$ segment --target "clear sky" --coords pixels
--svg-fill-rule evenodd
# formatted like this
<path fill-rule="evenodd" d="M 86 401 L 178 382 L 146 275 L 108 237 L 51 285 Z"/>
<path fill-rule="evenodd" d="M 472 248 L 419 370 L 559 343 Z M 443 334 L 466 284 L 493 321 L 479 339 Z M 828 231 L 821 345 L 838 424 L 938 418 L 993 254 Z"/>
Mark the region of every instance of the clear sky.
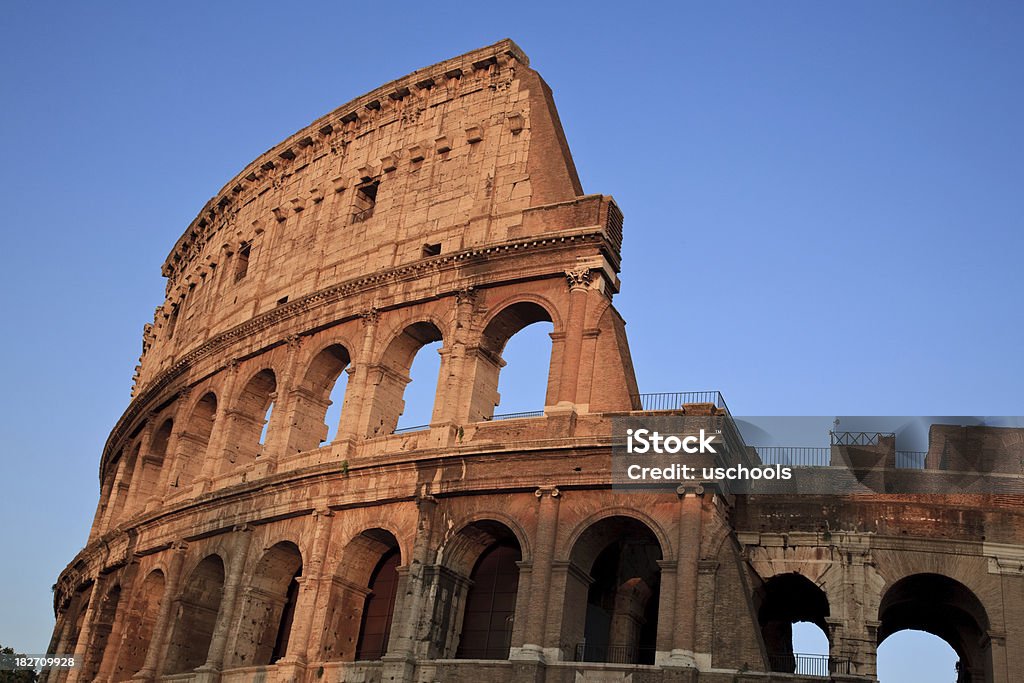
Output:
<path fill-rule="evenodd" d="M 552 87 L 586 192 L 613 194 L 626 215 L 622 291 L 615 301 L 625 320 L 642 391 L 722 390 L 735 414 L 1018 415 L 1024 413 L 1020 262 L 1024 240 L 1024 5 L 1016 2 L 886 2 L 456 3 L 318 4 L 237 2 L 47 3 L 11 0 L 4 6 L 0 108 L 3 331 L 2 453 L 4 473 L 0 510 L 7 541 L 0 562 L 0 643 L 26 651 L 43 651 L 52 625 L 50 584 L 85 541 L 98 495 L 98 458 L 105 438 L 126 405 L 144 325 L 164 296 L 159 264 L 202 204 L 251 159 L 315 118 L 392 78 L 505 37 L 516 39 Z"/>

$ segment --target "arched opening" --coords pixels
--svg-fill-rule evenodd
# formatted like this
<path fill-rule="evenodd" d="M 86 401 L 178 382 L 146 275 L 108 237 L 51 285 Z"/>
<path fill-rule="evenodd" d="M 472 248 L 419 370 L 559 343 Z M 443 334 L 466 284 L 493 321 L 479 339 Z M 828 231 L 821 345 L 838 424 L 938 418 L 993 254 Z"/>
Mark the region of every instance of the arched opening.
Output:
<path fill-rule="evenodd" d="M 394 535 L 383 529 L 375 528 L 363 531 L 350 541 L 343 551 L 341 561 L 332 583 L 331 594 L 325 622 L 321 659 L 329 661 L 379 660 L 387 651 L 398 588 L 398 568 L 402 565 L 399 545 Z"/>
<path fill-rule="evenodd" d="M 470 408 L 470 421 L 488 420 L 495 416 L 496 408 L 500 405 L 499 416 L 524 416 L 543 411 L 544 406 L 550 403 L 552 374 L 550 370 L 552 345 L 550 335 L 553 330 L 552 318 L 545 308 L 532 302 L 519 302 L 505 308 L 491 320 L 483 331 L 475 361 L 473 396 Z M 502 372 L 502 368 L 510 364 L 513 371 Z"/>
<path fill-rule="evenodd" d="M 132 493 L 133 505 L 143 509 L 156 491 L 160 474 L 165 461 L 167 450 L 173 427 L 173 420 L 169 418 L 163 421 L 158 429 L 154 431 L 151 437 L 148 453 L 141 454 L 141 472 L 136 482 Z"/>
<path fill-rule="evenodd" d="M 491 525 L 489 535 L 495 539 L 489 542 L 474 564 L 471 573 L 456 658 L 479 659 L 507 659 L 509 655 L 519 584 L 519 563 L 523 557 L 519 543 L 508 527 Z"/>
<path fill-rule="evenodd" d="M 364 605 L 355 656 L 355 660 L 378 660 L 386 653 L 393 617 L 398 580 L 397 568 L 400 562 L 400 554 L 397 548 L 393 548 L 382 556 L 370 579 L 368 587 L 369 591 Z"/>
<path fill-rule="evenodd" d="M 63 618 L 63 624 L 55 652 L 62 653 L 74 653 L 88 612 L 92 583 L 86 586 L 80 587 L 72 597 Z M 53 670 L 49 679 L 59 682 L 67 678 L 69 670 Z"/>
<path fill-rule="evenodd" d="M 379 382 L 375 387 L 371 403 L 371 412 L 367 436 L 378 436 L 392 433 L 397 430 L 412 430 L 426 428 L 432 422 L 440 374 L 440 351 L 443 343 L 440 330 L 431 322 L 419 322 L 409 326 L 390 343 L 382 358 L 378 370 Z"/>
<path fill-rule="evenodd" d="M 112 492 L 112 507 L 109 526 L 113 526 L 130 512 L 127 505 L 132 482 L 134 478 L 141 450 L 141 442 L 136 442 L 130 449 L 126 458 L 122 458 Z"/>
<path fill-rule="evenodd" d="M 754 595 L 754 605 L 757 611 L 760 630 L 768 657 L 770 670 L 805 675 L 828 676 L 831 670 L 827 649 L 823 654 L 803 651 L 795 647 L 794 624 L 803 624 L 795 631 L 805 636 L 812 634 L 807 625 L 817 629 L 828 642 L 828 626 L 829 606 L 827 597 L 822 589 L 805 577 L 797 573 L 787 573 L 772 577 L 759 586 Z M 800 638 L 801 645 L 808 642 L 809 638 Z"/>
<path fill-rule="evenodd" d="M 909 630 L 925 632 L 941 639 L 951 647 L 958 657 L 956 681 L 960 683 L 978 683 L 986 681 L 991 669 L 991 653 L 986 636 L 989 628 L 989 621 L 985 610 L 978 598 L 963 584 L 943 575 L 925 573 L 906 577 L 893 584 L 883 596 L 879 610 L 878 643 L 880 647 L 891 635 Z"/>
<path fill-rule="evenodd" d="M 208 454 L 209 445 L 216 417 L 218 403 L 214 393 L 208 392 L 197 402 L 188 418 L 184 429 L 178 437 L 176 471 L 169 483 L 171 488 L 184 488 L 190 486 L 202 472 L 204 460 Z"/>
<path fill-rule="evenodd" d="M 265 553 L 254 569 L 250 584 L 244 592 L 238 625 L 235 634 L 235 646 L 233 654 L 228 660 L 228 667 L 236 667 L 272 664 L 286 653 L 298 592 L 298 578 L 301 574 L 303 564 L 300 551 L 294 543 L 285 541 L 276 544 Z"/>
<path fill-rule="evenodd" d="M 121 596 L 121 585 L 114 585 L 102 597 L 92 624 L 91 641 L 86 653 L 85 660 L 82 664 L 82 680 L 94 680 L 100 672 L 106 657 L 113 648 L 108 648 L 111 633 L 116 619 Z"/>
<path fill-rule="evenodd" d="M 209 555 L 189 575 L 177 600 L 177 617 L 168 646 L 163 673 L 168 675 L 189 672 L 205 663 L 220 609 L 225 575 L 224 563 L 218 555 Z"/>
<path fill-rule="evenodd" d="M 267 428 L 276 397 L 276 377 L 272 370 L 264 369 L 252 377 L 239 395 L 230 417 L 232 423 L 231 438 L 228 444 L 228 457 L 221 472 L 228 471 L 232 468 L 252 463 L 261 454 Z"/>
<path fill-rule="evenodd" d="M 164 596 L 165 579 L 162 570 L 153 570 L 144 580 L 136 593 L 126 617 L 123 629 L 123 639 L 113 674 L 113 681 L 129 681 L 143 666 L 149 649 L 157 619 Z"/>
<path fill-rule="evenodd" d="M 653 664 L 655 658 L 660 592 L 660 568 L 658 563 L 663 557 L 661 546 L 652 530 L 640 521 L 629 517 L 615 516 L 598 521 L 584 531 L 574 545 L 570 558 L 575 570 L 567 572 L 565 604 L 563 610 L 563 643 L 573 648 L 576 661 Z"/>
<path fill-rule="evenodd" d="M 339 344 L 334 344 L 322 350 L 315 356 L 306 372 L 299 390 L 295 393 L 296 401 L 295 414 L 291 430 L 289 452 L 301 452 L 318 448 L 321 444 L 333 441 L 338 433 L 348 377 L 345 371 L 351 361 L 348 351 Z"/>

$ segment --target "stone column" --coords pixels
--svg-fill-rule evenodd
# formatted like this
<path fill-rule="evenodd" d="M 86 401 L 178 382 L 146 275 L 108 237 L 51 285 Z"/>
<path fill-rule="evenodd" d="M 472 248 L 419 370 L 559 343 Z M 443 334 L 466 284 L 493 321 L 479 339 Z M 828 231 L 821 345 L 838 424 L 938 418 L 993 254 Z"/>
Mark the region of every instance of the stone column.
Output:
<path fill-rule="evenodd" d="M 248 551 L 252 541 L 253 529 L 248 525 L 242 525 L 232 530 L 238 541 L 235 550 L 235 559 L 226 577 L 219 612 L 212 636 L 206 662 L 196 670 L 196 674 L 204 674 L 196 680 L 208 679 L 220 671 L 223 664 L 229 634 L 234 628 L 234 623 L 238 605 L 242 578 L 247 562 Z"/>
<path fill-rule="evenodd" d="M 88 602 L 86 615 L 82 622 L 82 627 L 78 635 L 74 653 L 75 661 L 84 663 L 87 658 L 87 653 L 91 644 L 93 627 L 94 622 L 101 608 L 102 591 L 100 586 L 101 582 L 98 577 L 93 583 Z M 67 683 L 77 683 L 83 673 L 83 666 L 70 670 L 66 678 Z"/>
<path fill-rule="evenodd" d="M 379 313 L 375 308 L 371 308 L 360 314 L 364 329 L 362 348 L 346 391 L 345 404 L 342 411 L 342 425 L 357 438 L 366 438 L 373 435 L 375 425 L 370 425 L 375 388 L 371 374 L 375 359 L 375 350 L 376 334 L 379 323 Z"/>
<path fill-rule="evenodd" d="M 144 681 L 153 681 L 161 669 L 168 645 L 167 640 L 171 631 L 172 607 L 176 600 L 188 543 L 181 541 L 172 545 L 171 556 L 166 576 L 163 596 L 144 664 L 142 669 L 133 676 L 133 680 Z"/>
<path fill-rule="evenodd" d="M 425 600 L 429 591 L 427 574 L 435 554 L 433 546 L 433 525 L 438 503 L 433 496 L 422 494 L 417 498 L 418 516 L 418 526 L 411 557 L 404 572 L 400 572 L 393 620 L 386 654 L 383 658 L 383 680 L 399 682 L 413 680 L 416 640 L 421 631 L 429 631 L 432 610 Z"/>
<path fill-rule="evenodd" d="M 289 439 L 290 426 L 294 423 L 294 414 L 297 402 L 293 392 L 295 385 L 294 377 L 299 358 L 303 339 L 297 335 L 291 335 L 287 340 L 288 353 L 284 369 L 275 377 L 276 385 L 274 406 L 267 429 L 267 436 L 259 458 L 263 460 L 269 474 L 275 472 L 277 460 L 284 455 Z"/>
<path fill-rule="evenodd" d="M 578 384 L 589 285 L 593 274 L 589 267 L 565 272 L 570 290 L 568 313 L 566 325 L 559 382 L 558 404 L 564 406 L 575 403 Z"/>
<path fill-rule="evenodd" d="M 703 510 L 703 488 L 699 486 L 680 486 L 677 490 L 679 503 L 676 586 L 673 635 L 671 643 L 671 652 L 663 665 L 677 667 L 696 667 L 695 657 L 697 605 L 700 597 L 698 593 L 698 580 Z"/>
<path fill-rule="evenodd" d="M 317 613 L 318 598 L 324 579 L 324 565 L 331 536 L 331 528 L 335 514 L 328 507 L 314 511 L 315 526 L 313 542 L 310 554 L 303 566 L 303 579 L 296 606 L 292 630 L 289 637 L 286 655 L 279 663 L 294 663 L 303 664 L 310 660 L 309 647 L 310 635 L 314 621 L 320 619 L 323 615 Z"/>
<path fill-rule="evenodd" d="M 227 445 L 232 429 L 232 421 L 228 417 L 235 401 L 234 390 L 238 375 L 238 360 L 232 359 L 228 363 L 224 371 L 226 376 L 221 392 L 217 394 L 217 408 L 214 420 L 213 429 L 205 454 L 202 469 L 193 484 L 205 480 L 200 486 L 205 490 L 209 481 L 218 473 L 224 460 L 228 458 Z"/>
<path fill-rule="evenodd" d="M 520 581 L 517 599 L 517 613 L 524 615 L 525 625 L 518 634 L 523 645 L 512 649 L 509 658 L 542 661 L 559 659 L 558 642 L 548 642 L 545 636 L 545 626 L 551 615 L 556 612 L 549 603 L 550 597 L 551 573 L 557 535 L 561 492 L 556 487 L 540 487 L 534 492 L 537 499 L 537 517 L 532 564 L 528 582 Z"/>

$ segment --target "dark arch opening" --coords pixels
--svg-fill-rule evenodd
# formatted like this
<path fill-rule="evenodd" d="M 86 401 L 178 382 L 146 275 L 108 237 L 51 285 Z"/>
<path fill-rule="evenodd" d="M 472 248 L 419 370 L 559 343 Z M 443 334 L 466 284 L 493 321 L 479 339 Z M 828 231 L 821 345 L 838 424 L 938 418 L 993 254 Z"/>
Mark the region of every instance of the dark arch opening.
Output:
<path fill-rule="evenodd" d="M 533 302 L 518 302 L 506 307 L 489 322 L 481 337 L 479 353 L 476 358 L 473 397 L 470 409 L 470 421 L 492 419 L 497 407 L 502 405 L 501 416 L 542 411 L 552 394 L 551 379 L 552 346 L 550 334 L 553 329 L 551 316 L 545 308 Z M 510 361 L 515 372 L 502 371 Z"/>
<path fill-rule="evenodd" d="M 370 578 L 368 586 L 369 592 L 365 598 L 355 656 L 355 660 L 378 660 L 386 653 L 392 624 L 398 580 L 397 570 L 400 563 L 400 554 L 397 547 L 393 547 L 382 555 Z"/>
<path fill-rule="evenodd" d="M 301 574 L 303 564 L 300 551 L 293 542 L 284 541 L 276 544 L 266 551 L 254 568 L 250 584 L 244 593 L 235 640 L 235 649 L 227 665 L 231 667 L 236 667 L 272 664 L 286 653 L 298 592 L 298 584 L 296 580 Z"/>
<path fill-rule="evenodd" d="M 501 535 L 487 545 L 475 563 L 469 577 L 470 584 L 466 598 L 461 633 L 455 658 L 478 659 L 507 659 L 509 655 L 519 584 L 519 563 L 522 559 L 522 552 L 517 539 L 507 528 L 497 527 Z"/>
<path fill-rule="evenodd" d="M 387 651 L 397 594 L 398 572 L 401 562 L 399 545 L 393 534 L 381 528 L 366 529 L 353 538 L 344 549 L 332 586 L 324 628 L 323 643 L 320 658 L 326 661 L 346 661 L 380 659 Z"/>
<path fill-rule="evenodd" d="M 629 517 L 615 516 L 598 521 L 584 531 L 574 545 L 570 560 L 580 571 L 567 574 L 566 602 L 563 614 L 563 641 L 574 648 L 576 661 L 653 664 L 657 645 L 658 609 L 660 601 L 660 568 L 658 563 L 663 557 L 661 545 L 652 530 L 640 521 Z"/>
<path fill-rule="evenodd" d="M 156 493 L 161 471 L 164 465 L 168 447 L 173 428 L 173 419 L 167 417 L 153 433 L 150 441 L 148 453 L 143 454 L 141 464 L 141 473 L 136 484 L 137 488 L 132 494 L 132 498 L 140 508 L 144 508 L 151 497 Z"/>
<path fill-rule="evenodd" d="M 202 473 L 204 459 L 208 456 L 209 445 L 215 421 L 217 409 L 217 399 L 214 393 L 208 391 L 195 405 L 178 439 L 177 452 L 174 475 L 169 482 L 171 488 L 186 488 Z"/>
<path fill-rule="evenodd" d="M 218 555 L 209 555 L 189 574 L 178 599 L 178 615 L 169 644 L 164 666 L 164 674 L 174 674 L 188 672 L 205 663 L 220 609 L 225 575 L 223 560 Z"/>
<path fill-rule="evenodd" d="M 879 609 L 878 645 L 882 644 L 891 634 L 906 630 L 924 631 L 942 639 L 951 646 L 959 658 L 957 683 L 973 683 L 985 680 L 991 669 L 991 653 L 986 636 L 989 628 L 987 613 L 980 601 L 970 589 L 953 579 L 938 574 L 922 573 L 903 578 L 891 586 L 882 598 Z"/>
<path fill-rule="evenodd" d="M 793 635 L 793 624 L 800 622 L 807 622 L 818 627 L 827 639 L 829 633 L 827 619 L 830 613 L 827 596 L 822 589 L 805 577 L 797 573 L 788 573 L 772 577 L 759 586 L 754 595 L 754 604 L 757 611 L 761 634 L 769 660 L 769 670 L 806 675 L 830 675 L 829 656 L 803 652 L 794 652 Z"/>

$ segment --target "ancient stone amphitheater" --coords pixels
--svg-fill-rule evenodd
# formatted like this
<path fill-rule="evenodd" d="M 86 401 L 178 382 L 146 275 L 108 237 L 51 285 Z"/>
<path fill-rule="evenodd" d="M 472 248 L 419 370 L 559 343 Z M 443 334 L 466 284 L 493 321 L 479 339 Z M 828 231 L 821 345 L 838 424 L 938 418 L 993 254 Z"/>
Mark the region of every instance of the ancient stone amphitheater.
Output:
<path fill-rule="evenodd" d="M 960 680 L 1010 682 L 1024 677 L 1024 553 L 1020 505 L 1015 499 L 922 499 L 741 496 L 709 483 L 661 493 L 622 494 L 610 488 L 611 417 L 646 412 L 725 414 L 719 395 L 679 395 L 655 406 L 637 388 L 622 319 L 615 309 L 623 218 L 610 196 L 583 194 L 549 89 L 514 42 L 503 41 L 402 77 L 342 106 L 265 152 L 225 185 L 185 230 L 163 265 L 168 294 L 145 335 L 131 403 L 109 436 L 100 465 L 101 496 L 88 542 L 55 585 L 56 625 L 49 651 L 76 654 L 79 668 L 48 672 L 48 680 L 347 681 L 652 681 L 872 680 L 878 643 L 896 631 L 915 627 L 944 637 L 960 656 Z M 544 320 L 553 327 L 545 405 L 536 414 L 494 415 L 504 346 L 522 328 Z M 412 361 L 422 346 L 441 341 L 439 377 L 430 425 L 396 431 Z M 797 620 L 818 624 L 828 636 L 831 653 L 819 662 L 794 654 L 789 629 Z M 324 423 L 333 389 L 343 372 L 348 380 L 337 425 Z M 966 443 L 958 431 L 943 443 Z"/>

